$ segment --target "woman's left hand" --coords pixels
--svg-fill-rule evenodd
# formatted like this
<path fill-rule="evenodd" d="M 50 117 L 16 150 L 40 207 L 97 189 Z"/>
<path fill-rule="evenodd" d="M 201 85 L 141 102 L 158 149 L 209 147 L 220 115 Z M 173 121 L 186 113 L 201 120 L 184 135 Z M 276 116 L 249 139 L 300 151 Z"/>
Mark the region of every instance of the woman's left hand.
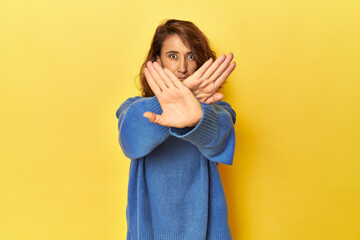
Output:
<path fill-rule="evenodd" d="M 227 56 L 223 54 L 213 62 L 211 58 L 202 65 L 199 69 L 186 79 L 183 82 L 193 93 L 199 101 L 204 102 L 209 104 L 214 103 L 222 99 L 223 95 L 221 93 L 217 92 L 219 88 L 224 82 L 235 68 L 237 63 L 233 62 L 231 63 L 234 54 L 230 53 Z"/>
<path fill-rule="evenodd" d="M 163 112 L 162 112 L 161 116 L 151 112 L 144 112 L 144 117 L 148 118 L 151 122 L 170 127 L 182 128 L 195 126 L 201 119 L 203 114 L 202 108 L 200 103 L 190 90 L 185 86 L 181 82 L 169 69 L 164 69 L 156 62 L 153 63 L 149 61 L 144 71 L 148 84 L 158 99 Z"/>

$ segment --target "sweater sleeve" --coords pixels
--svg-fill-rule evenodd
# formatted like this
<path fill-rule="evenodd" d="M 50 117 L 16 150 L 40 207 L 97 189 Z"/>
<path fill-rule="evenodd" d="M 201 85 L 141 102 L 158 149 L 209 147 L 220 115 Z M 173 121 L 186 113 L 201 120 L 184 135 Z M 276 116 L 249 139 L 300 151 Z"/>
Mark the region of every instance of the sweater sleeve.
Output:
<path fill-rule="evenodd" d="M 127 99 L 119 108 L 116 113 L 116 117 L 118 118 L 118 133 L 119 131 L 118 139 L 123 152 L 129 159 L 136 159 L 147 155 L 160 144 L 166 140 L 170 136 L 169 132 L 169 128 L 150 122 L 147 118 L 143 116 L 143 113 L 147 111 L 153 112 L 160 115 L 162 111 L 159 103 L 156 97 L 151 97 L 143 98 L 138 96 L 136 97 Z"/>
<path fill-rule="evenodd" d="M 174 136 L 185 140 L 197 146 L 200 152 L 207 158 L 212 161 L 229 165 L 232 165 L 235 146 L 235 135 L 234 126 L 236 119 L 236 114 L 229 104 L 220 100 L 219 102 L 212 104 L 201 103 L 203 111 L 203 116 L 199 123 L 194 128 L 170 128 L 170 134 Z"/>

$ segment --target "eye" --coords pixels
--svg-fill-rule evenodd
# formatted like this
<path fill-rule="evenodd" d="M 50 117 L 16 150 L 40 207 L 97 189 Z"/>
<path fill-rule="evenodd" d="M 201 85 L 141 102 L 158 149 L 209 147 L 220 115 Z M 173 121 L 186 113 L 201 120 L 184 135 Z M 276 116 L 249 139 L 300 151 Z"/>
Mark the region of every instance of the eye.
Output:
<path fill-rule="evenodd" d="M 169 57 L 171 59 L 176 59 L 177 57 L 177 55 L 175 54 L 170 54 Z"/>
<path fill-rule="evenodd" d="M 194 55 L 192 54 L 190 54 L 186 57 L 190 60 L 194 60 Z"/>

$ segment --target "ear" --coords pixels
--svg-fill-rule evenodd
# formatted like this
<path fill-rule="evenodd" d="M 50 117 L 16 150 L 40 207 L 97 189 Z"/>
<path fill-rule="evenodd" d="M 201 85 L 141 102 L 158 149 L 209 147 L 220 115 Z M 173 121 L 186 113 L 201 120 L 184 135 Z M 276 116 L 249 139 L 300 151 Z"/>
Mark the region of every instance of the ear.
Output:
<path fill-rule="evenodd" d="M 160 64 L 161 67 L 162 65 L 161 60 L 159 56 L 156 56 L 156 62 Z"/>

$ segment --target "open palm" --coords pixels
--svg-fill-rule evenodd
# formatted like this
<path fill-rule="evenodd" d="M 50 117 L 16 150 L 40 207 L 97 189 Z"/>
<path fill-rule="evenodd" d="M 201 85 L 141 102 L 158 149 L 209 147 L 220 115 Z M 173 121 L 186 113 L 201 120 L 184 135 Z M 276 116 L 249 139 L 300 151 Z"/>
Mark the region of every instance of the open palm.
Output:
<path fill-rule="evenodd" d="M 180 82 L 176 76 L 168 69 L 164 69 L 156 62 L 153 63 L 149 61 L 144 71 L 148 84 L 158 99 L 163 112 L 162 112 L 161 116 L 151 112 L 145 112 L 144 114 L 150 121 L 164 126 L 181 128 L 194 126 L 201 120 L 203 113 L 200 103 L 190 90 Z"/>

